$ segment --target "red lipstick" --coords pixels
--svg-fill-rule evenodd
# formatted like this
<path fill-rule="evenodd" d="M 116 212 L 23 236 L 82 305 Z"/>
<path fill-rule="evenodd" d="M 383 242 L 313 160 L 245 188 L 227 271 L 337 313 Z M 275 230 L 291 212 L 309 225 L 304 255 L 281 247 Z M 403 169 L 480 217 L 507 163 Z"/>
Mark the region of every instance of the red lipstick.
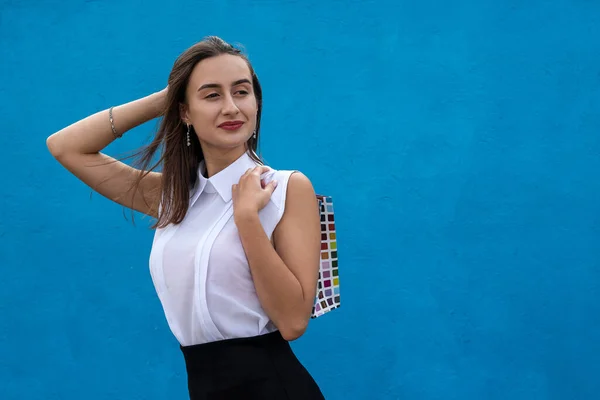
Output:
<path fill-rule="evenodd" d="M 218 127 L 224 129 L 233 131 L 238 129 L 245 123 L 242 121 L 226 121 L 219 125 Z"/>

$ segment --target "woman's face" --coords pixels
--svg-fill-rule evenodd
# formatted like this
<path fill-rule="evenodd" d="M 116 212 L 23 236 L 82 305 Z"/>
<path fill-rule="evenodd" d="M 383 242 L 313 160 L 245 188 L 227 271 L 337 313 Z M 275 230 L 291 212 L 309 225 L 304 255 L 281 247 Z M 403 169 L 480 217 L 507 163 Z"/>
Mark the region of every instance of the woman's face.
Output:
<path fill-rule="evenodd" d="M 252 77 L 246 61 L 240 57 L 232 55 L 220 55 L 203 60 L 198 63 L 193 70 L 186 91 L 187 104 L 182 105 L 181 116 L 184 122 L 192 125 L 204 151 L 209 147 L 225 148 L 229 149 L 244 145 L 252 135 L 256 126 L 257 116 L 257 103 L 252 84 Z"/>

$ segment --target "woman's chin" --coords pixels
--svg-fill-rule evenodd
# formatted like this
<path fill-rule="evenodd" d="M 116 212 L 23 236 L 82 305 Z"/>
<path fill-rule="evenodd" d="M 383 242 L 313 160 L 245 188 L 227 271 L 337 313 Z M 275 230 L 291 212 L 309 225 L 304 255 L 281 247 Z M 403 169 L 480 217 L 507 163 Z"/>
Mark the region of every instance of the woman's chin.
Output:
<path fill-rule="evenodd" d="M 227 149 L 231 149 L 243 146 L 247 142 L 248 138 L 247 135 L 233 134 L 228 135 L 220 135 L 209 143 L 214 147 Z"/>

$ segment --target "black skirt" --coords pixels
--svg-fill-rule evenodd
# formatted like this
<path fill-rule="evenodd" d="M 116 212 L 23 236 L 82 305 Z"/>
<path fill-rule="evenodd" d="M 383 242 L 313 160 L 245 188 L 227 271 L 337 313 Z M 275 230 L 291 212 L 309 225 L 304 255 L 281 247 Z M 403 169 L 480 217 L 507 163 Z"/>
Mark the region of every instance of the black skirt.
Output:
<path fill-rule="evenodd" d="M 287 341 L 277 331 L 269 334 L 248 338 L 232 339 L 190 346 L 181 347 L 185 360 L 188 379 L 188 387 L 191 400 L 314 400 L 323 400 L 324 398 L 316 382 L 296 357 Z"/>

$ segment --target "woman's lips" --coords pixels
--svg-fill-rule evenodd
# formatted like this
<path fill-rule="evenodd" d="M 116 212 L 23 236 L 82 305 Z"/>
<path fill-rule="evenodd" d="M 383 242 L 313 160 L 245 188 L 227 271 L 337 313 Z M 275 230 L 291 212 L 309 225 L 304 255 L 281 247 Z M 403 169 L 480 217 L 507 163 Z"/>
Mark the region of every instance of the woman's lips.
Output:
<path fill-rule="evenodd" d="M 229 122 L 225 122 L 219 125 L 220 128 L 227 130 L 233 131 L 238 129 L 245 123 L 241 121 L 227 121 Z"/>

